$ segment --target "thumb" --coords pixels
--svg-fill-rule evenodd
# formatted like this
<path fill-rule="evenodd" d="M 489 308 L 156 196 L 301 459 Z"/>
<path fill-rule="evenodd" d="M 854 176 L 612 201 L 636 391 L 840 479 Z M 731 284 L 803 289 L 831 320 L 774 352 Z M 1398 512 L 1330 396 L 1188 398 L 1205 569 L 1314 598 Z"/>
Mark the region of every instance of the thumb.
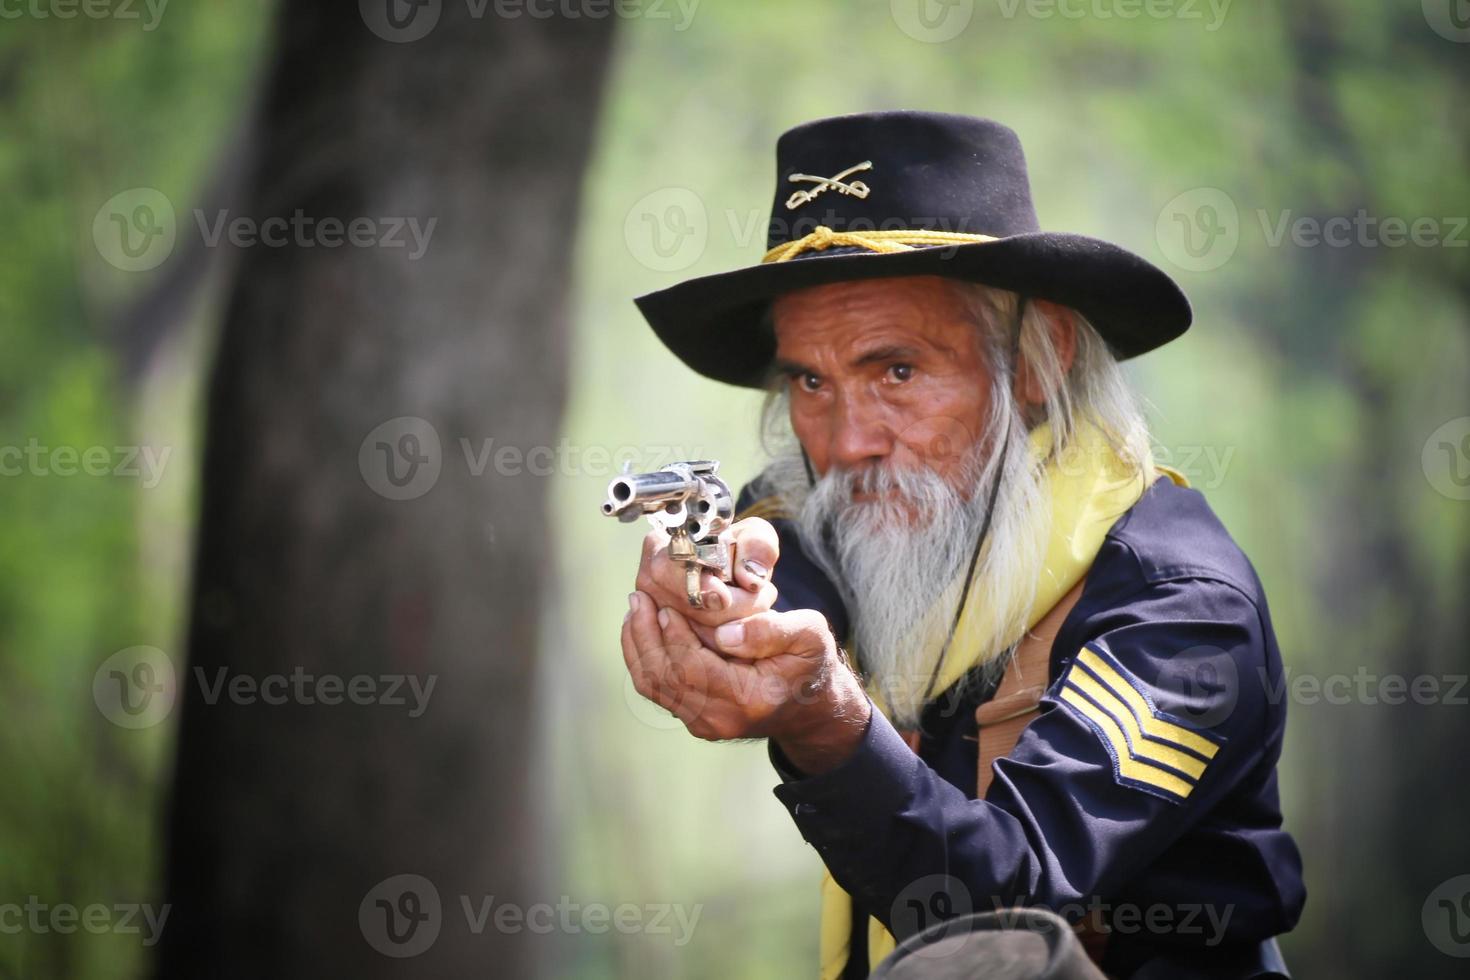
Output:
<path fill-rule="evenodd" d="M 736 522 L 729 531 L 736 560 L 733 576 L 737 584 L 749 591 L 759 593 L 769 580 L 780 553 L 779 535 L 771 523 L 759 517 L 753 517 Z"/>
<path fill-rule="evenodd" d="M 835 650 L 836 644 L 825 616 L 814 609 L 800 609 L 786 612 L 771 611 L 726 623 L 716 629 L 714 638 L 718 650 L 730 656 L 754 660 L 785 654 L 813 657 L 819 657 Z"/>

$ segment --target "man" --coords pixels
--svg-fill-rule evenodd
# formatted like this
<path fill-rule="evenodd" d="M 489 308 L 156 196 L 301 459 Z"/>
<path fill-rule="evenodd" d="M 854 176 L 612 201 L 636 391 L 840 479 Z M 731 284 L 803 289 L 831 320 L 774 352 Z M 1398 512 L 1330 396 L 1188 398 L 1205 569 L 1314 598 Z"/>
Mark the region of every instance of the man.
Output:
<path fill-rule="evenodd" d="M 1284 726 L 1280 659 L 1261 585 L 1247 559 L 1184 476 L 1152 463 L 1147 428 L 1117 363 L 1179 337 L 1191 323 L 1189 304 L 1166 274 L 1122 248 L 1083 236 L 1039 231 L 1016 134 L 991 120 L 921 112 L 884 112 L 816 120 L 781 136 L 769 250 L 760 266 L 687 282 L 637 300 L 659 337 L 691 368 L 719 381 L 766 389 L 775 460 L 741 495 L 733 583 L 705 574 L 697 606 L 658 531 L 647 537 L 621 644 L 636 687 L 706 739 L 765 737 L 782 783 L 775 792 L 830 871 L 823 888 L 822 976 L 863 976 L 901 942 L 882 973 L 907 976 L 1264 977 L 1285 975 L 1273 938 L 1296 924 L 1304 899 L 1298 850 L 1281 828 L 1276 771 Z"/>

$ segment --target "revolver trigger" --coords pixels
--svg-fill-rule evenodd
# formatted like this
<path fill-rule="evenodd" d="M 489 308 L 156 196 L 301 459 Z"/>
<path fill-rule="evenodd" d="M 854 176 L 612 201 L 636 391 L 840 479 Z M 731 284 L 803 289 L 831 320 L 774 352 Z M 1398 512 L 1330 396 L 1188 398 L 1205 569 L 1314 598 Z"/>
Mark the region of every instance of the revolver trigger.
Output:
<path fill-rule="evenodd" d="M 700 609 L 704 607 L 703 596 L 700 588 L 702 572 L 700 566 L 693 562 L 688 562 L 686 566 L 686 591 L 688 602 L 692 608 Z"/>

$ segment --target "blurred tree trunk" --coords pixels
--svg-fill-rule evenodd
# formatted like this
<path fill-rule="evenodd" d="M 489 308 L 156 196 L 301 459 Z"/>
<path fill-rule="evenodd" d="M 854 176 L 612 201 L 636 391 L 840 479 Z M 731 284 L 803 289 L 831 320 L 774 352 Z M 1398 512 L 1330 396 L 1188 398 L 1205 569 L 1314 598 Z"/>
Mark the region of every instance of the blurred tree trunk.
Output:
<path fill-rule="evenodd" d="M 526 929 L 498 931 L 482 903 L 554 901 L 542 891 L 534 667 L 548 568 L 547 478 L 497 473 L 478 453 L 487 439 L 525 449 L 555 440 L 564 398 L 565 307 L 579 194 L 612 32 L 611 19 L 500 19 L 480 4 L 382 2 L 388 14 L 373 24 L 372 4 L 282 4 L 245 206 L 250 219 L 302 216 L 287 245 L 242 248 L 209 386 L 200 521 L 167 860 L 168 919 L 158 968 L 160 977 L 535 976 L 541 952 Z M 377 245 L 340 244 L 324 218 L 337 218 Z M 425 37 L 404 41 L 434 17 Z"/>

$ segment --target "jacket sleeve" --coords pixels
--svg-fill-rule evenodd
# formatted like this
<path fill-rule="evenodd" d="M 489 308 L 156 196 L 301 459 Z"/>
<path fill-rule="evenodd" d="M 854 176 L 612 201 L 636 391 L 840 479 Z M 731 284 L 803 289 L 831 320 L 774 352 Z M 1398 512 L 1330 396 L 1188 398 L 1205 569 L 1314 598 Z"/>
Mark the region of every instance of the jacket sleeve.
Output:
<path fill-rule="evenodd" d="M 1210 579 L 1186 578 L 1149 584 L 1082 630 L 1064 631 L 1053 654 L 1053 681 L 1042 699 L 1040 712 L 1008 756 L 997 761 L 994 781 L 984 801 L 971 799 L 915 755 L 888 721 L 876 711 L 855 755 L 831 773 L 784 782 L 773 791 L 843 887 L 902 939 L 894 917 L 919 882 L 940 880 L 973 909 L 1018 905 L 1045 906 L 1076 920 L 1091 900 L 1107 896 L 1160 854 L 1237 784 L 1279 751 L 1279 718 L 1269 701 L 1266 628 L 1254 602 L 1231 584 Z M 794 773 L 772 744 L 772 762 Z"/>

